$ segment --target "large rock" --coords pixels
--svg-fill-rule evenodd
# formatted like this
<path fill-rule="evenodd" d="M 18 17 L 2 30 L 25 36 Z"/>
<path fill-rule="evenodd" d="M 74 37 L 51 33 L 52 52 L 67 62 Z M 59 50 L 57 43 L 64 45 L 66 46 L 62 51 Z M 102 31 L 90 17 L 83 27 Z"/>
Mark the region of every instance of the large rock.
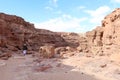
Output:
<path fill-rule="evenodd" d="M 50 58 L 54 57 L 55 53 L 55 47 L 51 45 L 44 45 L 46 46 L 41 46 L 39 50 L 39 53 L 41 57 L 46 58 Z"/>

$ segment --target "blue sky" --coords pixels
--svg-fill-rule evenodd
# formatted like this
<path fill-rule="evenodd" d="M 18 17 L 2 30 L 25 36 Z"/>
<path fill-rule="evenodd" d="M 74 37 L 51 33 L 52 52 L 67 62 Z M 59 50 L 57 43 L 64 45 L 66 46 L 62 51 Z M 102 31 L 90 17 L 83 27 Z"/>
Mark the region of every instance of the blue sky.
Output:
<path fill-rule="evenodd" d="M 97 26 L 100 26 L 101 24 L 101 20 L 103 20 L 106 15 L 110 13 L 116 8 L 120 8 L 120 0 L 11 0 L 0 0 L 0 12 L 6 13 L 8 14 L 15 15 L 19 16 L 23 18 L 27 21 L 33 23 L 34 23 L 36 28 L 45 29 L 52 30 L 50 31 L 71 32 L 77 32 L 79 33 L 89 31 L 93 29 Z"/>

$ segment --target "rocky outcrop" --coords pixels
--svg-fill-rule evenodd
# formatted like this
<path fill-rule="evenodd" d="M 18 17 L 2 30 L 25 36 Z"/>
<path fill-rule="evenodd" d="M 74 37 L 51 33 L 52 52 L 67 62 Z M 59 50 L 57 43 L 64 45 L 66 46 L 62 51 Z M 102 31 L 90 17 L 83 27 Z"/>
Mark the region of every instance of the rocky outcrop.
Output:
<path fill-rule="evenodd" d="M 120 36 L 119 38 L 120 30 L 120 8 L 117 9 L 107 16 L 105 18 L 102 22 L 102 27 L 104 27 L 104 32 L 103 39 L 103 43 L 107 45 L 117 44 L 118 46 L 120 43 Z"/>
<path fill-rule="evenodd" d="M 110 55 L 115 53 L 119 53 L 120 49 L 120 45 L 119 47 L 120 43 L 120 8 L 115 9 L 112 13 L 111 13 L 106 16 L 102 21 L 102 22 L 101 26 L 97 26 L 94 30 L 86 32 L 86 35 L 82 36 L 84 35 L 80 35 L 75 33 L 59 33 L 69 45 L 71 47 L 77 48 L 75 49 L 80 52 L 84 52 L 92 55 L 93 56 L 97 55 L 101 56 L 106 55 Z"/>
<path fill-rule="evenodd" d="M 79 46 L 79 35 L 76 33 L 64 32 L 60 32 L 56 33 L 58 34 L 69 44 L 67 45 L 71 47 L 75 47 Z"/>
<path fill-rule="evenodd" d="M 20 49 L 20 48 L 24 42 L 25 40 L 26 33 L 31 33 L 32 31 L 33 30 L 34 30 L 33 24 L 31 24 L 27 22 L 23 21 L 25 20 L 23 19 L 22 18 L 10 15 L 8 15 L 1 13 L 0 16 L 0 29 L 1 27 L 0 31 L 1 29 L 0 34 L 0 47 L 5 48 L 7 48 L 11 50 L 15 50 Z"/>
<path fill-rule="evenodd" d="M 120 22 L 119 24 L 120 20 L 120 8 L 118 8 L 110 14 L 106 16 L 102 22 L 102 25 L 99 27 L 98 27 L 95 29 L 86 33 L 87 38 L 89 47 L 89 50 L 96 55 L 98 54 L 101 55 L 105 54 L 105 55 L 107 54 L 108 55 L 116 53 L 119 53 L 120 49 L 119 44 L 120 46 L 120 34 L 119 36 L 120 32 Z"/>
<path fill-rule="evenodd" d="M 78 51 L 83 52 L 81 51 L 86 52 L 87 50 L 87 37 L 86 39 L 85 34 L 81 34 L 70 32 L 62 32 L 60 33 L 60 32 L 56 34 L 59 34 L 62 38 L 63 36 L 63 38 L 67 43 L 69 47 L 73 49 L 72 52 L 74 49 L 74 52 L 77 48 L 78 50 Z M 78 48 L 79 46 L 79 49 Z M 70 49 L 70 51 L 71 51 L 71 50 Z"/>
<path fill-rule="evenodd" d="M 42 46 L 46 44 L 53 44 L 56 46 L 54 47 L 65 46 L 67 45 L 64 39 L 59 35 L 51 31 L 47 30 L 39 29 L 35 29 L 33 24 L 25 21 L 23 18 L 13 15 L 3 14 L 5 13 L 0 13 L 0 50 L 3 54 L 4 53 L 11 51 L 17 51 L 22 49 L 22 45 L 25 43 L 27 43 L 28 47 L 29 50 L 38 51 L 40 46 Z"/>

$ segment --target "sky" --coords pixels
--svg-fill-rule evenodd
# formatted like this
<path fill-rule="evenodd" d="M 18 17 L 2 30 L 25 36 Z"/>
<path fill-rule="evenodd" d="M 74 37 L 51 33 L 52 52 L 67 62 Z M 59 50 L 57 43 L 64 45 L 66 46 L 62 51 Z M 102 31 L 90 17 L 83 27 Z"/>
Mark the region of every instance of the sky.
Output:
<path fill-rule="evenodd" d="M 104 17 L 112 12 L 116 8 L 120 8 L 120 0 L 0 0 L 0 12 L 12 15 L 20 16 L 20 17 L 24 18 L 25 21 L 29 22 L 34 23 L 35 27 L 39 29 L 45 29 L 57 32 L 70 32 L 83 33 L 89 31 L 90 31 L 98 26 L 101 26 L 101 22 L 104 18 Z"/>

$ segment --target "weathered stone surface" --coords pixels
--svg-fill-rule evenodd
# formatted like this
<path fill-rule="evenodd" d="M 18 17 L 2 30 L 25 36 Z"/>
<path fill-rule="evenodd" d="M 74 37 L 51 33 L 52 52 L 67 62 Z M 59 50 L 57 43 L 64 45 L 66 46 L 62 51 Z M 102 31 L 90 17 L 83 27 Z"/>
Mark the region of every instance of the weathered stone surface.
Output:
<path fill-rule="evenodd" d="M 61 32 L 56 33 L 58 34 L 69 44 L 67 45 L 71 47 L 75 47 L 79 46 L 79 38 L 80 36 L 76 33 L 63 32 L 59 33 Z"/>
<path fill-rule="evenodd" d="M 70 33 L 66 32 L 57 33 L 62 36 L 60 37 L 64 37 L 62 38 L 67 42 L 68 46 L 66 47 L 67 51 L 74 52 L 72 51 L 76 51 L 76 50 L 85 52 L 88 51 L 88 47 L 86 46 L 88 46 L 87 42 L 88 44 L 86 36 L 84 35 L 86 34 L 81 34 L 69 32 Z M 78 47 L 80 48 L 78 49 L 77 50 Z M 81 47 L 81 50 L 78 50 L 80 49 Z M 67 48 L 68 48 L 68 49 L 67 50 Z"/>
<path fill-rule="evenodd" d="M 101 26 L 96 27 L 94 30 L 87 32 L 84 34 L 80 34 L 69 32 L 54 32 L 47 30 L 39 29 L 35 29 L 33 24 L 30 23 L 25 21 L 25 20 L 20 17 L 18 17 L 14 15 L 9 15 L 2 13 L 0 13 L 0 50 L 4 51 L 2 52 L 9 51 L 15 51 L 20 50 L 22 49 L 22 45 L 26 42 L 28 45 L 28 49 L 31 51 L 38 51 L 40 46 L 45 46 L 45 44 L 54 44 L 54 46 L 56 49 L 55 54 L 56 52 L 59 54 L 63 52 L 68 51 L 68 52 L 77 51 L 82 52 L 89 53 L 95 56 L 95 55 L 99 55 L 101 56 L 106 55 L 110 55 L 114 53 L 119 53 L 120 49 L 119 44 L 120 46 L 120 8 L 118 8 L 110 14 L 105 17 L 102 21 L 102 22 Z M 61 50 L 63 49 L 58 47 L 63 47 L 65 48 L 65 51 Z M 72 49 L 66 49 L 67 46 Z"/>
<path fill-rule="evenodd" d="M 103 28 L 102 27 L 98 27 L 92 31 L 87 32 L 86 34 L 89 46 L 90 45 L 102 46 L 102 42 L 103 34 Z"/>
<path fill-rule="evenodd" d="M 3 14 L 5 13 L 0 13 L 0 51 L 3 48 L 5 48 L 4 52 L 8 50 L 15 51 L 20 50 L 22 49 L 22 45 L 25 43 L 27 43 L 28 47 L 29 50 L 34 51 L 38 51 L 40 46 L 43 46 L 45 44 L 54 44 L 56 48 L 57 47 L 62 46 L 66 46 L 67 44 L 63 38 L 59 35 L 54 32 L 47 30 L 39 29 L 35 29 L 33 24 L 25 21 L 23 18 L 13 15 Z"/>
<path fill-rule="evenodd" d="M 109 54 L 119 53 L 120 49 L 119 44 L 120 46 L 120 8 L 118 8 L 110 14 L 105 17 L 102 21 L 102 23 L 101 27 L 97 27 L 97 28 L 91 31 L 86 33 L 87 38 L 88 42 L 88 46 L 90 51 L 95 54 L 100 54 L 98 55 L 102 54 L 111 55 Z"/>
<path fill-rule="evenodd" d="M 120 22 L 119 24 L 120 20 L 120 8 L 117 9 L 107 16 L 105 18 L 102 22 L 103 25 L 102 25 L 104 28 L 103 43 L 107 45 L 108 43 L 108 45 L 115 44 L 119 45 L 120 43 L 120 36 L 119 38 L 120 32 Z"/>
<path fill-rule="evenodd" d="M 39 50 L 39 52 L 40 56 L 46 58 L 50 58 L 54 57 L 55 51 L 55 47 L 51 45 L 47 45 L 45 46 L 41 46 Z"/>

